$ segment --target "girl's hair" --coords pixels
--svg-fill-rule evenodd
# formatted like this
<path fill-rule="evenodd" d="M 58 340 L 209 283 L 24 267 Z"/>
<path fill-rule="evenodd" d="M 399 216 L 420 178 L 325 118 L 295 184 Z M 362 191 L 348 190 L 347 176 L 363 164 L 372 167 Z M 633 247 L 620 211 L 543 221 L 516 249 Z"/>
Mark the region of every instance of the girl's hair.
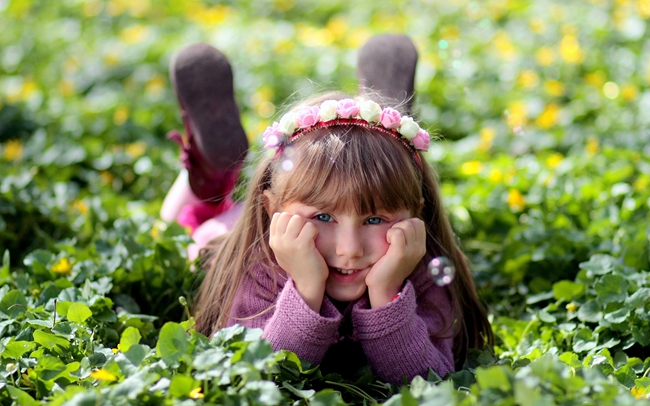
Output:
<path fill-rule="evenodd" d="M 244 277 L 256 265 L 267 267 L 277 276 L 281 270 L 275 263 L 273 253 L 269 246 L 269 233 L 270 219 L 266 209 L 270 203 L 264 194 L 267 189 L 273 194 L 277 208 L 287 203 L 298 202 L 332 211 L 353 209 L 360 214 L 372 213 L 380 208 L 388 211 L 409 210 L 424 221 L 427 233 L 427 253 L 422 261 L 429 261 L 432 257 L 445 256 L 452 261 L 456 269 L 456 276 L 449 288 L 454 310 L 452 317 L 444 316 L 448 329 L 453 330 L 455 355 L 458 367 L 462 366 L 467 348 L 483 348 L 486 341 L 491 344 L 493 337 L 486 313 L 479 300 L 465 257 L 455 242 L 454 234 L 443 207 L 436 175 L 423 158 L 423 171 L 417 167 L 411 154 L 398 140 L 367 128 L 355 126 L 337 126 L 314 130 L 293 144 L 285 147 L 279 156 L 262 159 L 249 185 L 243 211 L 232 232 L 213 240 L 203 252 L 203 263 L 209 269 L 199 291 L 194 306 L 197 330 L 207 335 L 227 324 L 235 296 Z M 308 103 L 314 105 L 325 99 L 341 99 L 349 96 L 329 94 Z M 293 169 L 285 170 L 288 159 Z"/>

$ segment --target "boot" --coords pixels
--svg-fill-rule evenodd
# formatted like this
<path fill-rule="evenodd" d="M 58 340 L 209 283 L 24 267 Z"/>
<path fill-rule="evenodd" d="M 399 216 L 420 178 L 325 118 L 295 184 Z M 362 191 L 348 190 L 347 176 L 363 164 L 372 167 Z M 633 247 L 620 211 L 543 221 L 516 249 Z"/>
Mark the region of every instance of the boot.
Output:
<path fill-rule="evenodd" d="M 409 115 L 413 104 L 415 72 L 418 56 L 417 50 L 411 40 L 406 35 L 388 34 L 381 34 L 373 37 L 359 49 L 357 68 L 360 87 L 364 91 L 377 93 L 382 97 L 402 103 Z"/>
<path fill-rule="evenodd" d="M 248 148 L 248 142 L 240 120 L 240 114 L 234 98 L 233 79 L 231 67 L 225 56 L 218 50 L 206 44 L 194 44 L 182 48 L 173 55 L 170 67 L 170 76 L 180 107 L 185 136 L 176 131 L 169 132 L 168 137 L 181 145 L 181 159 L 187 172 L 181 173 L 164 202 L 161 214 L 164 220 L 169 221 L 175 219 L 185 204 L 197 205 L 202 204 L 208 207 L 196 208 L 201 212 L 219 213 L 227 208 L 217 206 L 230 202 L 228 197 L 235 184 Z"/>
<path fill-rule="evenodd" d="M 180 49 L 172 58 L 170 69 L 170 77 L 180 105 L 186 136 L 181 145 L 183 149 L 182 159 L 189 173 L 189 183 L 192 190 L 199 199 L 216 204 L 232 190 L 248 148 L 248 142 L 240 120 L 239 111 L 234 98 L 233 79 L 231 67 L 225 56 L 215 48 L 205 44 L 194 44 Z M 169 136 L 178 142 L 178 132 Z"/>

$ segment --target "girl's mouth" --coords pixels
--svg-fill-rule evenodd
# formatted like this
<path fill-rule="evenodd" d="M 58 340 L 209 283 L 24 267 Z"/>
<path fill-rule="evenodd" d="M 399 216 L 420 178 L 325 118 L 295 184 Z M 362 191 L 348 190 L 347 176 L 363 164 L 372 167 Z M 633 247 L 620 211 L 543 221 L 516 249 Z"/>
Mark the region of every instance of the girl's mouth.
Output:
<path fill-rule="evenodd" d="M 349 270 L 332 267 L 330 268 L 337 272 L 344 275 L 349 275 L 359 271 L 360 270 Z"/>

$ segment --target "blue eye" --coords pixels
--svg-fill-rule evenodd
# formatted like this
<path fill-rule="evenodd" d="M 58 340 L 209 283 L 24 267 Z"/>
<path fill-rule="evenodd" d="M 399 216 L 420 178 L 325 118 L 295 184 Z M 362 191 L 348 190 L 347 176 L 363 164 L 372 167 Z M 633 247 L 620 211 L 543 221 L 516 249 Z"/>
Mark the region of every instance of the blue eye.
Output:
<path fill-rule="evenodd" d="M 377 217 L 373 217 L 371 218 L 370 218 L 366 221 L 368 224 L 375 225 L 382 223 L 383 221 L 381 218 Z"/>
<path fill-rule="evenodd" d="M 323 222 L 328 222 L 332 221 L 332 216 L 328 214 L 324 213 L 323 213 L 315 215 L 315 219 L 316 219 Z"/>

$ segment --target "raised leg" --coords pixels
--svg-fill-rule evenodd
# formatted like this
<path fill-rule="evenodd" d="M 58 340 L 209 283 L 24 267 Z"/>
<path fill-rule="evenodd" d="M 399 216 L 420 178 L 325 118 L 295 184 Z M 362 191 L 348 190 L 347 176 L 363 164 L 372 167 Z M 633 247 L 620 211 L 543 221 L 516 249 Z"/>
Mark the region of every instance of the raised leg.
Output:
<path fill-rule="evenodd" d="M 381 34 L 373 37 L 359 49 L 357 67 L 359 82 L 362 92 L 375 92 L 383 97 L 403 104 L 409 114 L 412 107 L 414 92 L 415 71 L 418 58 L 418 53 L 412 41 L 406 35 L 390 34 Z"/>
<path fill-rule="evenodd" d="M 220 51 L 206 44 L 194 44 L 182 48 L 173 55 L 170 67 L 170 76 L 180 107 L 185 135 L 173 130 L 168 136 L 181 145 L 181 158 L 187 171 L 187 175 L 181 174 L 166 197 L 161 210 L 161 217 L 167 221 L 175 220 L 183 209 L 196 217 L 194 221 L 200 223 L 230 207 L 229 195 L 234 187 L 248 148 L 248 142 L 240 120 L 239 110 L 235 101 L 234 94 L 232 69 L 227 59 Z"/>

